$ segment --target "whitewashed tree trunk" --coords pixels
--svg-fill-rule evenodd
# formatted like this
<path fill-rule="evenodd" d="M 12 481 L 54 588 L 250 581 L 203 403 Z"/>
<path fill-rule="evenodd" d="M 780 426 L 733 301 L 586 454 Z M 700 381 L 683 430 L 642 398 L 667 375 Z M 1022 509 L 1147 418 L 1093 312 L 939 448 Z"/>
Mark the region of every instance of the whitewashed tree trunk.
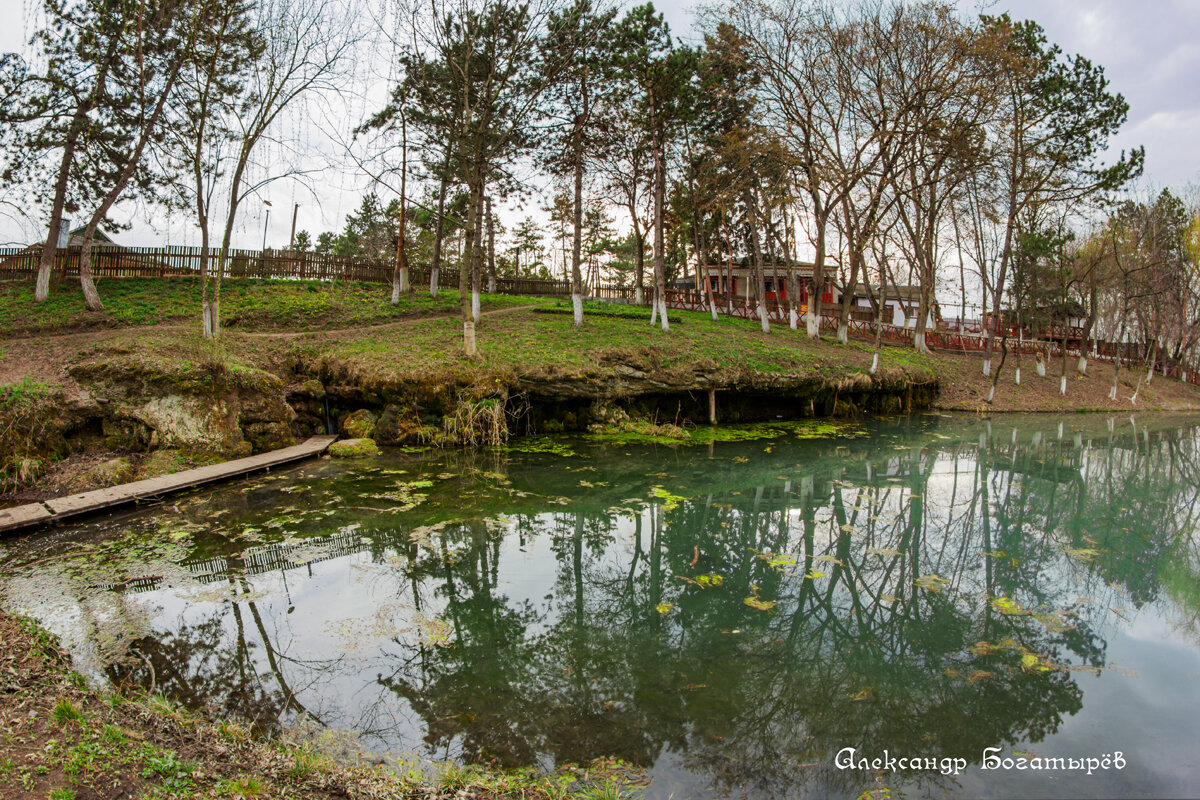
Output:
<path fill-rule="evenodd" d="M 770 323 L 764 299 L 760 298 L 758 304 L 758 312 L 761 324 L 761 328 L 764 333 L 770 333 Z"/>
<path fill-rule="evenodd" d="M 990 377 L 991 373 L 991 359 L 986 357 L 983 361 L 982 374 L 986 377 Z"/>
<path fill-rule="evenodd" d="M 1065 396 L 1066 392 L 1067 384 L 1067 378 L 1065 374 L 1061 376 L 1060 383 L 1060 395 Z"/>
<path fill-rule="evenodd" d="M 1021 385 L 1021 369 L 1019 366 L 1015 368 L 1014 376 L 1015 384 L 1019 386 Z"/>
<path fill-rule="evenodd" d="M 1088 360 L 1086 356 L 1081 355 L 1078 360 L 1076 370 L 1079 375 L 1084 376 L 1087 374 Z"/>
<path fill-rule="evenodd" d="M 582 295 L 577 294 L 573 294 L 572 297 L 573 317 L 574 325 L 578 327 L 583 325 L 583 300 Z"/>
<path fill-rule="evenodd" d="M 843 323 L 839 323 L 836 336 L 836 339 L 838 343 L 843 345 L 848 343 L 848 326 Z"/>
<path fill-rule="evenodd" d="M 473 288 L 471 295 L 472 318 L 475 324 L 479 324 L 481 317 L 481 294 L 478 288 Z"/>
<path fill-rule="evenodd" d="M 914 334 L 914 338 L 913 342 L 915 350 L 922 353 L 930 353 L 926 340 L 926 331 L 916 331 Z"/>
<path fill-rule="evenodd" d="M 870 373 L 873 377 L 876 373 L 878 368 L 879 358 L 879 354 L 877 350 L 873 355 L 872 363 L 869 375 Z"/>
<path fill-rule="evenodd" d="M 477 355 L 477 350 L 474 321 L 466 320 L 463 324 L 464 346 L 464 351 L 467 357 L 473 357 Z"/>

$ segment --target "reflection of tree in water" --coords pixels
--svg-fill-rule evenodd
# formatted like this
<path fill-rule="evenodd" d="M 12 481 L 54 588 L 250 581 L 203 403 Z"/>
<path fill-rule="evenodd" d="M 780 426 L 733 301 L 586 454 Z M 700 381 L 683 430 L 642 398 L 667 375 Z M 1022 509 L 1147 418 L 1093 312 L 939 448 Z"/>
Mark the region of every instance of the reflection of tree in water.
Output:
<path fill-rule="evenodd" d="M 205 710 L 219 717 L 247 721 L 259 732 L 275 732 L 286 716 L 306 717 L 319 723 L 324 720 L 302 703 L 297 695 L 310 687 L 313 676 L 335 671 L 338 659 L 299 662 L 282 652 L 269 633 L 245 576 L 239 574 L 228 581 L 231 602 L 219 605 L 215 613 L 193 624 L 180 620 L 168 629 L 132 643 L 129 657 L 109 667 L 109 678 L 118 685 L 127 683 L 154 690 L 193 710 Z M 303 687 L 292 687 L 287 672 L 302 672 L 311 682 Z"/>
<path fill-rule="evenodd" d="M 1103 668 L 1111 608 L 1155 602 L 1163 588 L 1186 612 L 1181 623 L 1195 630 L 1200 608 L 1195 537 L 1200 479 L 1196 444 L 1177 432 L 1116 434 L 1083 442 L 1044 431 L 1030 435 L 1008 429 L 992 434 L 876 442 L 852 442 L 850 450 L 798 458 L 785 447 L 745 463 L 677 454 L 672 476 L 640 462 L 623 462 L 603 477 L 610 487 L 562 507 L 529 501 L 501 524 L 479 512 L 435 525 L 412 539 L 402 525 L 361 529 L 372 561 L 390 565 L 405 606 L 445 629 L 394 635 L 367 669 L 380 689 L 377 700 L 356 699 L 359 729 L 387 743 L 403 738 L 412 723 L 388 710 L 411 709 L 431 754 L 512 765 L 577 762 L 611 754 L 648 767 L 669 751 L 693 772 L 711 775 L 715 790 L 781 797 L 804 787 L 819 794 L 861 789 L 864 775 L 833 769 L 837 749 L 979 759 L 985 747 L 1043 739 L 1081 707 L 1081 689 L 1067 667 Z M 298 661 L 278 652 L 245 583 L 238 577 L 233 604 L 210 618 L 139 643 L 162 689 L 192 705 L 215 704 L 222 713 L 263 721 L 306 712 L 298 696 L 339 665 Z M 550 546 L 555 572 L 549 596 L 517 601 L 505 580 L 521 581 L 511 552 L 540 542 Z M 493 480 L 519 480 L 495 457 L 460 481 L 465 498 Z M 569 493 L 580 478 L 536 472 L 543 497 Z M 135 660 L 127 675 L 145 684 L 149 672 Z"/>
<path fill-rule="evenodd" d="M 499 533 L 487 534 L 480 522 L 441 532 L 468 552 L 423 574 L 446 599 L 456 647 L 427 649 L 384 682 L 420 710 L 431 746 L 509 765 L 535 763 L 540 755 L 565 763 L 608 753 L 649 766 L 668 748 L 725 789 L 739 786 L 764 795 L 781 794 L 801 783 L 832 788 L 860 784 L 862 776 L 834 771 L 831 755 L 842 746 L 978 759 L 986 746 L 1043 738 L 1081 707 L 1081 693 L 1069 671 L 1043 665 L 1104 666 L 1104 640 L 1099 630 L 1115 579 L 1132 587 L 1159 585 L 1144 569 L 1174 545 L 1174 534 L 1193 529 L 1194 490 L 1177 505 L 1185 470 L 1177 463 L 1178 445 L 1146 448 L 1140 458 L 1121 458 L 1118 450 L 1093 450 L 1086 464 L 1071 441 L 1013 448 L 987 436 L 983 443 L 904 451 L 703 497 L 650 503 L 638 510 L 577 511 L 525 517 L 517 525 L 524 537 L 550 536 L 559 568 L 553 599 L 544 607 L 512 608 L 495 583 Z M 1154 535 L 1132 541 L 1133 554 L 1112 534 L 1126 517 L 1105 517 L 1105 505 L 1117 504 L 1155 520 Z M 745 604 L 744 597 L 776 603 L 766 611 Z M 702 585 L 698 577 L 720 575 L 721 586 Z M 936 501 L 929 480 L 939 473 Z M 1091 593 L 1092 607 L 1074 602 Z"/>

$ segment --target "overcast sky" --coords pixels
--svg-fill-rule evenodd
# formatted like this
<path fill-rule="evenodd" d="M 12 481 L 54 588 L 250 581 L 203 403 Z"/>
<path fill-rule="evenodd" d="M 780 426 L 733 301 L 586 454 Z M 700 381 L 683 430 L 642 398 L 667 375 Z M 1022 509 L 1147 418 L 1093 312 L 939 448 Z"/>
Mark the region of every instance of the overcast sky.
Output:
<path fill-rule="evenodd" d="M 1105 68 L 1112 90 L 1123 94 L 1131 105 L 1129 121 L 1111 145 L 1114 153 L 1143 144 L 1147 152 L 1145 184 L 1150 187 L 1183 188 L 1200 180 L 1200 0 L 1154 0 L 1153 4 L 1131 0 L 1003 0 L 986 7 L 987 14 L 1008 11 L 1016 18 L 1035 19 L 1065 52 L 1082 54 Z M 270 191 L 276 212 L 270 220 L 269 242 L 281 247 L 288 240 L 292 202 L 300 202 L 299 227 L 313 232 L 342 229 L 345 214 L 354 210 L 365 181 L 354 175 L 337 175 L 327 180 L 327 185 L 315 187 L 327 200 L 318 208 L 306 191 L 278 184 Z M 0 51 L 21 50 L 37 6 L 25 0 L 0 0 Z M 161 220 L 149 225 L 134 219 L 134 229 L 118 236 L 126 244 L 191 243 L 194 233 L 183 219 L 168 223 Z M 655 4 L 663 11 L 677 36 L 696 39 L 690 0 L 665 0 Z M 245 247 L 258 247 L 262 234 L 262 207 L 248 207 L 236 239 Z M 0 244 L 27 239 L 32 234 L 0 216 Z M 959 5 L 965 14 L 974 14 L 981 8 L 976 0 L 963 0 Z"/>

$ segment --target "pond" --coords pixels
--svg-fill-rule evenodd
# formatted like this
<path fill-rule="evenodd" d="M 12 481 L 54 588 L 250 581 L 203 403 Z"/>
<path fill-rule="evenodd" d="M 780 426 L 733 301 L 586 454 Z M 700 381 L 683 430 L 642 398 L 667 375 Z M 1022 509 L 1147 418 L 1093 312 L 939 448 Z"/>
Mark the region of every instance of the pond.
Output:
<path fill-rule="evenodd" d="M 646 771 L 648 798 L 847 797 L 886 786 L 894 797 L 1159 797 L 1200 795 L 1197 725 L 1200 710 L 1200 420 L 1161 417 L 931 416 L 841 424 L 809 422 L 697 431 L 692 446 L 580 437 L 534 437 L 479 451 L 391 452 L 370 462 L 319 461 L 171 499 L 156 506 L 5 541 L 0 576 L 5 605 L 35 615 L 98 678 L 136 683 L 198 709 L 270 730 L 285 724 L 352 732 L 356 748 L 378 755 L 546 768 L 611 755 Z"/>

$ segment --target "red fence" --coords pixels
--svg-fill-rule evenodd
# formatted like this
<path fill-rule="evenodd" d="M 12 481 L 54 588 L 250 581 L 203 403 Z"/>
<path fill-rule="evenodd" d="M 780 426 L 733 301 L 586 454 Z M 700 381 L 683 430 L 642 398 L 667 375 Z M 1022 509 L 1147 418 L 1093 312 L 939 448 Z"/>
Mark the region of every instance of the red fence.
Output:
<path fill-rule="evenodd" d="M 1004 343 L 1009 353 L 1035 357 L 1040 353 L 1045 359 L 1062 358 L 1066 349 L 1066 358 L 1078 358 L 1080 354 L 1080 341 L 1017 339 L 1011 336 Z M 1113 343 L 1093 339 L 1088 358 L 1112 363 L 1118 361 L 1126 368 L 1145 368 L 1147 352 L 1137 343 Z M 926 331 L 926 344 L 931 348 L 977 354 L 986 350 L 986 334 L 932 329 Z M 757 304 L 742 297 L 716 294 L 717 313 L 751 320 L 760 320 Z M 667 306 L 672 309 L 708 312 L 708 296 L 697 291 L 667 291 Z M 1200 386 L 1200 371 L 1185 364 L 1156 364 L 1156 373 Z M 912 345 L 915 329 L 884 324 L 879 326 L 880 339 L 891 344 Z M 877 332 L 874 321 L 850 319 L 847 324 L 849 336 L 873 339 Z M 596 294 L 603 299 L 633 302 L 633 289 L 611 286 L 600 286 Z M 765 305 L 769 321 L 782 324 L 788 322 L 787 305 L 774 300 L 768 300 Z M 839 315 L 826 311 L 821 318 L 821 331 L 836 332 L 839 325 Z M 997 336 L 994 347 L 998 358 L 1002 342 Z M 649 304 L 649 291 L 644 302 Z M 806 324 L 801 315 L 800 326 Z"/>

